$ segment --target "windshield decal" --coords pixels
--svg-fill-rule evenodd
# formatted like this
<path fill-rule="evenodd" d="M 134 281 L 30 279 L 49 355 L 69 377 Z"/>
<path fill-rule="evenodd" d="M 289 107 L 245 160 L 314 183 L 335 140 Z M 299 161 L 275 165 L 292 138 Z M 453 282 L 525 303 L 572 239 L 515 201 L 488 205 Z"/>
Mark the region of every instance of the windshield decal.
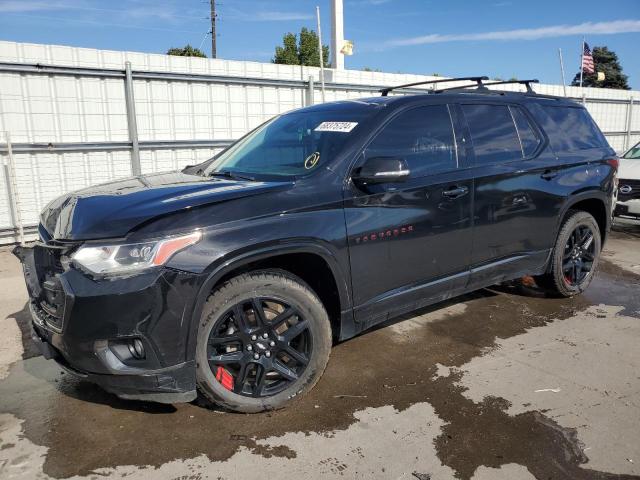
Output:
<path fill-rule="evenodd" d="M 316 166 L 320 159 L 320 152 L 314 152 L 305 159 L 304 164 L 304 168 L 308 170 L 312 169 Z"/>
<path fill-rule="evenodd" d="M 314 129 L 314 131 L 321 132 L 335 132 L 348 133 L 352 131 L 358 124 L 357 122 L 342 122 L 334 121 L 332 122 L 323 122 Z"/>

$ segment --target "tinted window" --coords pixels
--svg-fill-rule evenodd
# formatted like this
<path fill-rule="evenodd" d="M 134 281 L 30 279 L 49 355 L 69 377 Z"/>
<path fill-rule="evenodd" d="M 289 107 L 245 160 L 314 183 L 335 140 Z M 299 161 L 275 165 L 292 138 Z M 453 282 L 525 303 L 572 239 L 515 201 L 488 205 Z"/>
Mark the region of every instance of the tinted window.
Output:
<path fill-rule="evenodd" d="M 537 148 L 540 142 L 540 140 L 536 134 L 529 121 L 529 120 L 519 107 L 510 107 L 517 129 L 525 158 L 531 156 Z"/>
<path fill-rule="evenodd" d="M 463 111 L 469 127 L 474 148 L 477 164 L 485 164 L 510 161 L 522 158 L 522 152 L 514 122 L 508 107 L 501 105 L 462 105 Z"/>
<path fill-rule="evenodd" d="M 366 149 L 367 158 L 386 156 L 392 156 L 404 158 L 407 162 L 412 176 L 423 176 L 456 169 L 457 162 L 452 124 L 446 104 L 414 108 L 399 115 L 389 122 Z"/>
<path fill-rule="evenodd" d="M 541 107 L 551 120 L 551 125 L 545 129 L 550 141 L 552 147 L 556 152 L 582 150 L 592 148 L 607 147 L 608 145 L 602 134 L 585 109 L 578 107 L 555 107 L 546 105 Z"/>

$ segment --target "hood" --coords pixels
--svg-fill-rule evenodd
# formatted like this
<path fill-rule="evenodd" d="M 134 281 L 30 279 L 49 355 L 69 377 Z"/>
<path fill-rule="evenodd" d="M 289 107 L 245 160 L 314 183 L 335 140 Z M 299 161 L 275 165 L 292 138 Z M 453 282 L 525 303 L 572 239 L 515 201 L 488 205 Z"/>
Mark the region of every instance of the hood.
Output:
<path fill-rule="evenodd" d="M 618 172 L 618 178 L 626 180 L 640 180 L 640 159 L 629 159 L 621 158 L 619 167 Z"/>
<path fill-rule="evenodd" d="M 54 240 L 86 240 L 124 236 L 141 223 L 156 217 L 186 209 L 231 200 L 236 198 L 259 195 L 270 191 L 288 188 L 293 182 L 264 182 L 204 177 L 177 172 L 172 172 L 133 177 L 98 185 L 61 196 L 48 204 L 41 213 L 41 223 Z"/>

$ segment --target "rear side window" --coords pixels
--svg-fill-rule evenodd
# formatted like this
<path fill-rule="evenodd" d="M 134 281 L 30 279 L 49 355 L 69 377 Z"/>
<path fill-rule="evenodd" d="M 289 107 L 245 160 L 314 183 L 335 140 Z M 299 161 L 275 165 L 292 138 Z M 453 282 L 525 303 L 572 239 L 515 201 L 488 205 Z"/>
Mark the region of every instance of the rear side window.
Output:
<path fill-rule="evenodd" d="M 544 128 L 549 138 L 551 146 L 557 153 L 595 148 L 608 147 L 606 140 L 588 113 L 584 108 L 576 107 L 556 107 L 548 105 L 543 105 L 542 108 L 548 116 L 550 120 L 550 125 Z"/>
<path fill-rule="evenodd" d="M 524 158 L 531 156 L 537 149 L 541 141 L 541 140 L 535 132 L 528 118 L 519 107 L 509 106 L 516 126 L 523 152 Z"/>
<path fill-rule="evenodd" d="M 367 158 L 378 157 L 397 157 L 404 158 L 407 162 L 412 176 L 419 177 L 453 170 L 457 168 L 457 159 L 452 124 L 447 105 L 434 105 L 414 108 L 398 115 L 387 124 L 366 149 L 365 153 Z"/>
<path fill-rule="evenodd" d="M 469 104 L 461 106 L 469 127 L 475 153 L 477 164 L 487 164 L 505 162 L 522 158 L 522 150 L 514 121 L 507 105 L 491 105 Z"/>

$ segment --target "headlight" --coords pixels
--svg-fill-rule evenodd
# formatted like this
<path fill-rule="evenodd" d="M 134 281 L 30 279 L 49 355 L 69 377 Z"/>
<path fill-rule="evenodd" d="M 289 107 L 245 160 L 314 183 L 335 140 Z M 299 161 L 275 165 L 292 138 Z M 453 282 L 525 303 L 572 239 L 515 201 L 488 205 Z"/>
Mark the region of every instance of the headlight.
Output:
<path fill-rule="evenodd" d="M 88 246 L 83 246 L 72 255 L 72 260 L 93 273 L 104 274 L 135 272 L 157 266 L 163 265 L 177 252 L 199 241 L 202 235 L 200 231 L 188 235 L 176 237 L 171 237 L 161 240 L 131 244 Z"/>

